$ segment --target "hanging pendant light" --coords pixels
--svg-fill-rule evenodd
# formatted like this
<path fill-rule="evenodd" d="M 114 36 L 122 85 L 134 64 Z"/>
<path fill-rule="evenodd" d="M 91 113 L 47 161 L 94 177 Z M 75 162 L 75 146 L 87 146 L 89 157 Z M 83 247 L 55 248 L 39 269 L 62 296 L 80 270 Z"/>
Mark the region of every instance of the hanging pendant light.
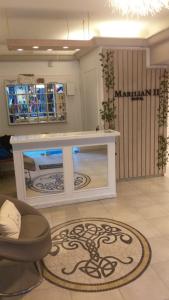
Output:
<path fill-rule="evenodd" d="M 165 8 L 169 9 L 169 0 L 107 0 L 109 6 L 116 9 L 123 15 L 143 16 L 154 15 L 159 12 L 163 9 Z"/>

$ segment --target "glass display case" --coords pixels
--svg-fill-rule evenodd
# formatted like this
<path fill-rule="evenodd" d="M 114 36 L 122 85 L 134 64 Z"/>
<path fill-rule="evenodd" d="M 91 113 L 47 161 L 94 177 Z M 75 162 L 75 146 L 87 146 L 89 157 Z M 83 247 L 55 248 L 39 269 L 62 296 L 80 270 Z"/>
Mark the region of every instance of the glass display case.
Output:
<path fill-rule="evenodd" d="M 62 83 L 51 82 L 46 84 L 42 83 L 34 84 L 10 84 L 5 86 L 5 90 L 7 99 L 7 106 L 9 121 L 9 125 L 24 124 L 47 122 L 62 122 L 66 121 L 66 112 L 65 89 L 65 85 Z"/>

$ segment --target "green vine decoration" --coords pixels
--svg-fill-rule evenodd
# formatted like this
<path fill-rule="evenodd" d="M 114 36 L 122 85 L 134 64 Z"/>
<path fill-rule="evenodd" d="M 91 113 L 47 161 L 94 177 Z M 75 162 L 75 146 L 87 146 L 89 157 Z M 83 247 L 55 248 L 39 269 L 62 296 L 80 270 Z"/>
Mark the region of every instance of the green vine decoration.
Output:
<path fill-rule="evenodd" d="M 165 136 L 160 135 L 158 138 L 158 161 L 157 165 L 159 169 L 163 169 L 166 165 L 168 161 L 169 156 L 168 149 L 167 150 L 168 146 L 169 142 L 168 143 L 168 138 L 163 137 Z"/>
<path fill-rule="evenodd" d="M 166 128 L 168 124 L 167 120 L 168 116 L 168 104 L 169 84 L 169 75 L 166 69 L 160 81 L 159 101 L 158 118 L 158 122 L 159 128 Z M 157 165 L 160 171 L 161 168 L 162 172 L 166 166 L 167 163 L 169 158 L 168 146 L 169 142 L 168 141 L 169 138 L 164 136 L 164 133 L 158 136 L 158 160 Z"/>
<path fill-rule="evenodd" d="M 168 95 L 169 89 L 168 76 L 168 72 L 165 70 L 163 77 L 161 79 L 160 83 L 159 98 L 159 102 L 158 117 L 158 121 L 159 127 L 163 127 L 163 126 L 167 127 L 168 108 Z"/>
<path fill-rule="evenodd" d="M 116 112 L 114 93 L 115 80 L 114 71 L 114 52 L 111 50 L 106 49 L 105 53 L 100 53 L 100 58 L 102 70 L 103 82 L 106 89 L 106 98 L 102 103 L 102 109 L 100 109 L 100 112 L 101 118 L 104 122 L 104 129 L 108 125 L 109 130 L 110 129 L 115 129 L 115 121 L 116 117 L 115 110 Z"/>

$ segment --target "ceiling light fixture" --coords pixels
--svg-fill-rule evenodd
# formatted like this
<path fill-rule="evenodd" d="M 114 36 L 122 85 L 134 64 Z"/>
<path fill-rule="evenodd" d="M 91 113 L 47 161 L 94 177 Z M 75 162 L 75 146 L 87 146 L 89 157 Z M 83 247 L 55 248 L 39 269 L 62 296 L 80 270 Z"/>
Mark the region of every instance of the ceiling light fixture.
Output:
<path fill-rule="evenodd" d="M 106 0 L 109 6 L 110 6 L 114 9 L 115 7 L 123 15 L 132 15 L 143 16 L 154 15 L 159 12 L 164 8 L 165 8 L 169 9 L 169 0 Z"/>
<path fill-rule="evenodd" d="M 24 50 L 22 48 L 18 48 L 18 49 L 16 50 L 20 52 Z"/>
<path fill-rule="evenodd" d="M 75 49 L 75 51 L 80 51 L 80 49 Z"/>
<path fill-rule="evenodd" d="M 31 48 L 35 49 L 39 49 L 39 46 L 34 46 Z"/>
<path fill-rule="evenodd" d="M 50 52 L 54 50 L 50 48 L 46 50 Z"/>
<path fill-rule="evenodd" d="M 66 46 L 63 46 L 63 49 L 68 49 L 70 47 Z"/>

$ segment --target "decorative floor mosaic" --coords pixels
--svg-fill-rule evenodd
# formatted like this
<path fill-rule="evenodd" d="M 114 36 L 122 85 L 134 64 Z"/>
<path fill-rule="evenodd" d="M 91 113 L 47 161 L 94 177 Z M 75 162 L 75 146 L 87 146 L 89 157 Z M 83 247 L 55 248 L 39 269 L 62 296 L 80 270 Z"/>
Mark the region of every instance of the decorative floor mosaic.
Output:
<path fill-rule="evenodd" d="M 32 190 L 42 193 L 52 193 L 63 192 L 64 190 L 64 177 L 63 172 L 55 172 L 53 173 L 49 173 L 41 175 L 33 179 L 29 185 L 27 186 Z M 89 184 L 91 180 L 89 176 L 88 175 L 76 172 L 74 174 L 74 182 L 75 190 L 81 189 Z"/>
<path fill-rule="evenodd" d="M 151 248 L 146 238 L 138 231 L 129 225 L 115 220 L 102 218 L 86 218 L 73 220 L 53 227 L 51 231 L 52 235 L 52 248 L 50 252 L 43 262 L 43 269 L 44 277 L 49 281 L 61 287 L 76 291 L 95 292 L 104 291 L 117 288 L 127 284 L 141 275 L 149 265 L 151 258 Z"/>

